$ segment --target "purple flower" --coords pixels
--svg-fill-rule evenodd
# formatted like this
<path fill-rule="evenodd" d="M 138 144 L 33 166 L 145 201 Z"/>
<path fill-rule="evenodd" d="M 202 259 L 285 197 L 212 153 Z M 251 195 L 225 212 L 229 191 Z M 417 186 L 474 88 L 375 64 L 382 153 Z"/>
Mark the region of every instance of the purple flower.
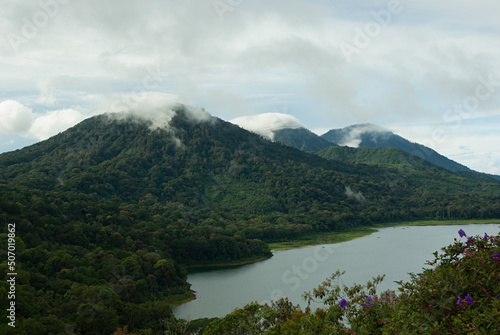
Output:
<path fill-rule="evenodd" d="M 369 296 L 366 298 L 367 299 L 365 300 L 369 302 L 361 306 L 363 308 L 364 308 L 368 307 L 372 305 L 373 300 L 371 296 Z"/>
<path fill-rule="evenodd" d="M 462 299 L 458 296 L 457 305 L 461 306 L 462 307 L 463 307 L 462 303 Z"/>
<path fill-rule="evenodd" d="M 466 243 L 468 244 L 472 241 L 472 237 L 468 237 L 468 239 Z"/>
<path fill-rule="evenodd" d="M 471 305 L 475 302 L 474 301 L 470 296 L 470 294 L 467 294 L 465 297 L 466 302 L 470 305 Z"/>
<path fill-rule="evenodd" d="M 487 233 L 485 233 L 484 237 L 484 241 L 487 241 L 488 237 Z"/>
<path fill-rule="evenodd" d="M 458 232 L 459 236 L 462 237 L 466 236 L 466 234 L 463 229 L 460 229 Z"/>
<path fill-rule="evenodd" d="M 341 308 L 345 308 L 347 305 L 347 301 L 344 299 L 342 299 L 339 303 L 339 304 Z"/>
<path fill-rule="evenodd" d="M 500 253 L 496 253 L 492 255 L 496 262 L 497 260 L 497 263 L 500 259 Z"/>

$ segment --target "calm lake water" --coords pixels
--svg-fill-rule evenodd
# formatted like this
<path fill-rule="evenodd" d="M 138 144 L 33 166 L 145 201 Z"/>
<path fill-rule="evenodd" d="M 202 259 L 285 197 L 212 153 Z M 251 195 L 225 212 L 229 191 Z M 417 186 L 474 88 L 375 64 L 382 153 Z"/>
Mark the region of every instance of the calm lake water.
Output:
<path fill-rule="evenodd" d="M 347 270 L 342 278 L 345 285 L 350 285 L 354 283 L 364 284 L 374 276 L 385 274 L 386 278 L 379 287 L 378 292 L 388 289 L 395 289 L 399 286 L 393 281 L 410 280 L 409 272 L 419 273 L 425 265 L 426 260 L 433 260 L 433 251 L 440 251 L 440 248 L 453 243 L 455 238 L 459 239 L 458 230 L 463 228 L 467 235 L 496 235 L 499 230 L 499 224 L 475 224 L 473 225 L 431 226 L 397 227 L 383 228 L 369 236 L 343 243 L 317 246 L 273 252 L 273 257 L 264 261 L 242 266 L 196 270 L 189 273 L 188 280 L 196 294 L 197 299 L 174 308 L 175 317 L 191 320 L 206 317 L 221 317 L 254 301 L 263 303 L 287 297 L 295 304 L 307 306 L 301 295 L 306 291 L 310 291 L 319 285 L 337 269 Z"/>

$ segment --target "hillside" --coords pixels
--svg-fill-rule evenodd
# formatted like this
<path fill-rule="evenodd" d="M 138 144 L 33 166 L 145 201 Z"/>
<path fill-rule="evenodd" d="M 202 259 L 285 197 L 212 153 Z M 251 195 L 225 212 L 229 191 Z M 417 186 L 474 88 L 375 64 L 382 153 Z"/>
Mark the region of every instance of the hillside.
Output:
<path fill-rule="evenodd" d="M 20 322 L 17 334 L 58 333 L 70 324 L 85 333 L 110 334 L 119 326 L 128 325 L 130 330 L 146 329 L 163 330 L 161 320 L 171 317 L 169 306 L 190 297 L 184 266 L 196 264 L 223 263 L 265 258 L 271 256 L 265 241 L 293 239 L 311 232 L 346 230 L 356 226 L 395 220 L 500 217 L 500 185 L 478 180 L 436 168 L 430 173 L 403 171 L 397 167 L 382 167 L 328 160 L 266 139 L 208 115 L 196 115 L 188 107 L 178 106 L 151 120 L 128 115 L 102 115 L 91 118 L 56 136 L 26 148 L 0 155 L 0 219 L 17 225 L 17 311 Z M 5 278 L 7 267 L 5 260 L 1 267 Z M 7 282 L 3 281 L 0 289 L 7 290 Z M 105 304 L 100 300 L 104 291 L 106 295 Z M 4 293 L 2 303 L 7 303 Z"/>
<path fill-rule="evenodd" d="M 317 155 L 324 158 L 347 163 L 357 164 L 380 165 L 400 169 L 410 169 L 414 171 L 420 171 L 428 173 L 434 173 L 438 170 L 436 165 L 432 164 L 421 158 L 407 153 L 399 149 L 390 147 L 384 148 L 365 147 L 361 148 L 354 148 L 343 146 L 336 146 L 327 148 L 317 152 Z M 499 181 L 495 176 L 473 171 L 457 171 L 456 174 L 462 176 L 481 182 L 492 183 L 498 183 Z"/>
<path fill-rule="evenodd" d="M 295 148 L 301 150 L 308 152 L 315 152 L 336 145 L 336 144 L 326 140 L 315 134 L 309 130 L 305 128 L 297 128 L 295 129 L 282 129 L 274 131 L 274 140 L 281 143 Z"/>
<path fill-rule="evenodd" d="M 432 149 L 417 143 L 412 142 L 381 127 L 370 124 L 359 124 L 340 129 L 333 129 L 320 136 L 327 140 L 340 145 L 345 145 L 353 147 L 376 147 L 380 148 L 387 147 L 398 148 L 408 153 L 421 158 L 431 163 L 445 168 L 452 171 L 471 171 L 469 168 L 445 157 Z"/>
<path fill-rule="evenodd" d="M 369 147 L 355 148 L 344 146 L 339 146 L 337 147 L 330 147 L 317 152 L 317 155 L 324 158 L 349 163 L 355 163 L 375 165 L 383 165 L 395 167 L 401 164 L 406 163 L 416 165 L 420 165 L 433 166 L 433 165 L 418 157 L 409 154 L 397 148 L 377 148 Z"/>

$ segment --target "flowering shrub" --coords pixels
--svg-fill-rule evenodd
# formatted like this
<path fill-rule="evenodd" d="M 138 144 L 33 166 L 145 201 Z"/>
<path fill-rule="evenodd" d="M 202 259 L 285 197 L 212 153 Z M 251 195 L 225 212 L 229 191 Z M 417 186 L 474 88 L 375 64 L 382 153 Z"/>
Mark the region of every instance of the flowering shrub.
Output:
<path fill-rule="evenodd" d="M 237 330 L 237 334 L 415 334 L 500 334 L 500 248 L 497 243 L 500 236 L 468 236 L 461 228 L 458 232 L 459 237 L 452 245 L 442 248 L 442 253 L 435 252 L 433 261 L 427 263 L 432 266 L 417 275 L 413 274 L 409 282 L 400 282 L 399 294 L 393 291 L 386 291 L 377 295 L 376 286 L 385 278 L 381 276 L 374 278 L 365 285 L 355 285 L 348 287 L 341 285 L 340 278 L 344 272 L 337 271 L 317 288 L 304 295 L 309 304 L 314 301 L 320 302 L 326 307 L 311 311 L 308 306 L 304 312 L 297 306 L 292 306 L 286 299 L 270 307 L 252 304 L 241 310 L 237 310 L 207 328 L 208 334 L 233 334 L 232 330 Z"/>
<path fill-rule="evenodd" d="M 407 283 L 400 283 L 401 299 L 398 301 L 383 333 L 391 333 L 462 334 L 467 333 L 500 334 L 500 263 L 495 255 L 500 251 L 498 244 L 498 237 L 484 235 L 484 237 L 468 237 L 464 231 L 459 230 L 459 239 L 455 239 L 455 243 L 442 249 L 442 254 L 434 253 L 435 259 L 428 264 L 434 267 L 425 271 L 418 276 L 414 276 L 413 280 Z"/>

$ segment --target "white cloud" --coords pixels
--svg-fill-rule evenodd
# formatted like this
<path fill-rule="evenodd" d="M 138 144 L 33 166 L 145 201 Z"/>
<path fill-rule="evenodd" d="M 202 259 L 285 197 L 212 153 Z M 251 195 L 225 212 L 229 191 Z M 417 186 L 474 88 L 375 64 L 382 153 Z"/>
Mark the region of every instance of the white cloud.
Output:
<path fill-rule="evenodd" d="M 0 132 L 4 133 L 19 134 L 23 135 L 27 134 L 34 120 L 34 116 L 32 112 L 32 109 L 25 106 L 16 101 L 12 100 L 8 100 L 0 102 Z"/>
<path fill-rule="evenodd" d="M 197 107 L 187 105 L 179 96 L 157 92 L 145 91 L 141 93 L 117 94 L 106 97 L 101 103 L 101 112 L 109 114 L 112 118 L 125 118 L 131 115 L 140 120 L 146 120 L 151 122 L 150 129 L 170 129 L 169 123 L 175 115 L 175 108 L 181 105 L 186 106 L 185 110 L 192 119 L 198 121 L 207 121 L 211 120 L 211 115 L 205 111 Z"/>
<path fill-rule="evenodd" d="M 349 128 L 345 130 L 347 131 L 342 139 L 336 143 L 342 146 L 347 146 L 351 147 L 358 148 L 362 140 L 361 137 L 364 133 L 370 132 L 371 133 L 377 133 L 378 137 L 384 134 L 390 135 L 389 130 L 376 125 L 370 124 L 362 124 L 355 127 Z"/>
<path fill-rule="evenodd" d="M 364 47 L 347 62 L 339 46 L 342 42 L 353 43 L 357 29 L 363 29 L 374 17 L 369 13 L 387 9 L 388 0 L 330 1 L 277 0 L 261 1 L 230 1 L 232 10 L 225 12 L 222 19 L 213 6 L 213 1 L 189 0 L 183 1 L 167 0 L 161 1 L 117 0 L 53 1 L 60 4 L 48 21 L 27 37 L 24 17 L 31 22 L 36 14 L 45 11 L 38 1 L 9 1 L 0 12 L 0 70 L 3 79 L 0 85 L 0 97 L 20 101 L 37 111 L 37 103 L 59 110 L 80 106 L 95 111 L 99 106 L 92 105 L 99 97 L 126 94 L 133 95 L 134 87 L 141 86 L 152 68 L 170 73 L 149 90 L 179 95 L 191 105 L 201 106 L 216 115 L 229 119 L 242 115 L 280 110 L 287 105 L 295 116 L 314 128 L 337 128 L 351 124 L 369 122 L 384 125 L 442 122 L 445 111 L 475 93 L 479 77 L 494 74 L 499 79 L 500 29 L 497 14 L 500 10 L 500 2 L 491 0 L 400 1 L 403 9 Z M 500 103 L 500 87 L 496 87 L 496 92 L 479 106 L 477 113 L 486 113 Z M 24 38 L 15 51 L 8 37 L 17 34 Z M 300 98 L 288 105 L 278 98 L 283 94 Z M 278 99 L 254 100 L 254 96 L 265 95 Z M 97 97 L 89 102 L 88 96 Z"/>
<path fill-rule="evenodd" d="M 66 130 L 85 119 L 87 117 L 77 110 L 71 109 L 60 110 L 50 111 L 42 115 L 36 117 L 29 131 L 29 135 L 40 140 L 44 140 L 61 132 Z"/>
<path fill-rule="evenodd" d="M 296 118 L 290 115 L 279 113 L 265 113 L 263 114 L 240 117 L 230 120 L 230 122 L 239 126 L 244 129 L 248 130 L 261 135 L 269 139 L 273 140 L 274 136 L 274 131 L 282 129 L 294 129 L 304 127 L 304 125 Z"/>
<path fill-rule="evenodd" d="M 81 112 L 74 109 L 68 109 L 48 111 L 40 114 L 32 112 L 32 109 L 14 100 L 7 100 L 0 103 L 0 133 L 19 135 L 28 138 L 34 138 L 40 140 L 46 139 L 73 126 L 89 116 Z"/>

